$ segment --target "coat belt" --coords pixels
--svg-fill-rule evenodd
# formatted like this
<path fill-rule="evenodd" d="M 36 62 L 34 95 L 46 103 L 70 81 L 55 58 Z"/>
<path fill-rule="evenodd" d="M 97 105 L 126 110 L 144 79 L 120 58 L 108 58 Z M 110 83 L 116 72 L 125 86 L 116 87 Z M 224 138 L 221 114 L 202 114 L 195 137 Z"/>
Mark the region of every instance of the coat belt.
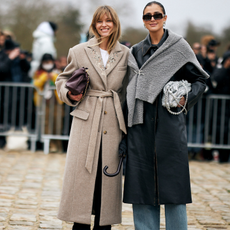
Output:
<path fill-rule="evenodd" d="M 91 132 L 89 142 L 87 154 L 87 157 L 85 166 L 89 173 L 93 172 L 92 171 L 94 157 L 96 149 L 96 142 L 98 138 L 98 130 L 100 122 L 100 120 L 102 112 L 103 98 L 107 97 L 111 97 L 113 98 L 114 106 L 118 121 L 120 130 L 122 130 L 126 135 L 126 128 L 123 114 L 118 93 L 112 90 L 106 91 L 102 91 L 89 89 L 86 94 L 86 96 L 90 96 L 97 97 L 97 101 L 94 115 L 93 119 Z"/>

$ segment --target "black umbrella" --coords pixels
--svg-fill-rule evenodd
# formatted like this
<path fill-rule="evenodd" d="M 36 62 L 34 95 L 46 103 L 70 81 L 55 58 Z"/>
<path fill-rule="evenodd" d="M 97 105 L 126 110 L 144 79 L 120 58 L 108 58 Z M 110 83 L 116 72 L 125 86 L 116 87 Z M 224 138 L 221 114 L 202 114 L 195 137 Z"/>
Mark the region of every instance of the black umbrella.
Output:
<path fill-rule="evenodd" d="M 126 138 L 122 139 L 122 140 L 119 146 L 119 155 L 120 159 L 117 170 L 115 173 L 111 173 L 111 174 L 107 172 L 108 166 L 106 165 L 103 170 L 103 172 L 106 176 L 111 177 L 117 176 L 120 172 L 122 164 L 123 161 L 126 156 L 127 145 L 126 144 Z"/>

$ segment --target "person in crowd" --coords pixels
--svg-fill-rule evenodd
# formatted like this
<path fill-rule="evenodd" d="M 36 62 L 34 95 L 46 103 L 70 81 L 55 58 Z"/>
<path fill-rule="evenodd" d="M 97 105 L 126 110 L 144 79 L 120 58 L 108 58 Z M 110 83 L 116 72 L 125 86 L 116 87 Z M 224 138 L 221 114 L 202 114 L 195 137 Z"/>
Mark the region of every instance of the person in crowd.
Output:
<path fill-rule="evenodd" d="M 67 57 L 66 56 L 62 56 L 60 57 L 56 60 L 55 61 L 56 68 L 57 72 L 62 73 L 67 65 Z"/>
<path fill-rule="evenodd" d="M 202 44 L 201 55 L 198 55 L 199 59 L 198 59 L 201 64 L 203 68 L 208 74 L 212 74 L 212 73 L 215 69 L 218 62 L 218 58 L 216 53 L 217 49 L 220 44 L 213 36 L 209 35 L 202 37 Z"/>
<path fill-rule="evenodd" d="M 30 63 L 26 60 L 25 55 L 21 54 L 20 51 L 19 44 L 18 44 L 12 40 L 7 39 L 4 44 L 4 48 L 0 53 L 0 81 L 15 82 L 21 83 L 24 82 L 28 82 L 28 75 L 27 75 L 30 68 Z"/>
<path fill-rule="evenodd" d="M 131 43 L 128 41 L 123 41 L 120 43 L 128 47 L 129 49 L 131 47 Z"/>
<path fill-rule="evenodd" d="M 54 71 L 55 67 L 55 64 L 53 56 L 51 54 L 45 53 L 42 57 L 40 65 L 38 69 L 35 73 L 33 79 L 33 84 L 41 91 L 45 91 L 44 97 L 46 102 L 45 125 L 45 134 L 61 134 L 61 128 L 57 122 L 58 116 L 61 116 L 58 112 L 58 105 L 62 105 L 62 101 L 59 98 L 56 91 L 49 90 L 50 85 L 51 86 L 55 86 L 55 82 L 58 76 L 58 74 Z M 61 152 L 62 150 L 61 141 L 59 140 L 51 140 L 50 143 L 50 152 L 57 152 L 57 151 Z M 34 102 L 35 106 L 39 106 L 42 102 L 42 98 L 39 94 L 37 90 L 34 93 Z M 54 98 L 54 109 L 53 114 L 51 110 L 52 103 L 53 96 Z M 53 124 L 49 124 L 49 117 L 53 115 Z"/>
<path fill-rule="evenodd" d="M 117 224 L 121 222 L 122 195 L 122 172 L 117 176 L 112 178 L 105 176 L 102 172 L 102 168 L 108 164 L 110 172 L 116 171 L 119 160 L 118 148 L 122 137 L 122 132 L 126 133 L 125 123 L 122 111 L 122 102 L 125 98 L 125 91 L 128 78 L 126 77 L 129 49 L 118 42 L 121 34 L 120 22 L 117 14 L 113 8 L 105 5 L 98 8 L 94 13 L 90 27 L 90 30 L 94 37 L 88 41 L 77 45 L 70 49 L 67 59 L 68 63 L 63 73 L 59 75 L 56 81 L 56 86 L 60 99 L 68 105 L 76 107 L 71 113 L 73 117 L 66 162 L 61 200 L 58 214 L 58 218 L 62 220 L 74 222 L 72 230 L 90 230 L 91 220 L 91 213 L 95 213 L 94 230 L 110 230 L 112 224 Z M 82 67 L 88 68 L 88 72 L 90 79 L 89 88 L 84 99 L 82 94 L 74 95 L 65 87 L 67 81 L 73 72 Z"/>
<path fill-rule="evenodd" d="M 5 41 L 5 37 L 4 33 L 0 30 L 0 51 L 3 50 Z"/>
<path fill-rule="evenodd" d="M 194 43 L 193 43 L 192 47 L 193 51 L 195 54 L 201 66 L 203 67 L 204 63 L 204 57 L 205 55 L 206 58 L 206 52 L 205 50 L 205 54 L 204 56 L 202 54 L 202 45 L 200 43 L 196 42 Z"/>
<path fill-rule="evenodd" d="M 197 42 L 193 43 L 192 47 L 193 51 L 195 54 L 196 55 L 200 54 L 201 48 L 201 44 Z"/>
<path fill-rule="evenodd" d="M 201 67 L 196 57 L 189 44 L 180 36 L 168 29 L 164 28 L 167 18 L 166 12 L 164 6 L 160 3 L 156 1 L 152 1 L 145 6 L 142 17 L 144 25 L 149 32 L 146 38 L 131 48 L 131 54 L 129 58 L 128 65 L 130 70 L 129 81 L 127 88 L 127 110 L 126 114 L 128 127 L 127 134 L 127 154 L 126 173 L 124 189 L 124 202 L 133 204 L 133 210 L 135 229 L 140 230 L 160 229 L 160 205 L 165 205 L 166 226 L 166 230 L 174 229 L 179 230 L 186 230 L 187 226 L 186 203 L 192 203 L 191 196 L 188 157 L 186 127 L 186 118 L 184 112 L 177 115 L 172 114 L 162 105 L 163 89 L 167 82 L 186 80 L 191 83 L 191 90 L 187 96 L 182 96 L 177 107 L 170 109 L 174 112 L 179 112 L 187 99 L 186 108 L 187 112 L 196 103 L 203 93 L 206 87 L 205 80 L 209 76 Z"/>
<path fill-rule="evenodd" d="M 3 33 L 5 36 L 6 41 L 7 40 L 11 40 L 15 41 L 16 38 L 15 37 L 14 33 L 12 31 L 6 29 L 2 31 L 4 32 Z"/>
<path fill-rule="evenodd" d="M 5 41 L 5 37 L 4 33 L 0 30 L 0 82 L 4 81 L 6 77 L 7 76 L 4 73 L 8 68 L 5 70 L 4 70 L 7 65 L 7 61 L 10 62 L 9 58 L 8 57 L 3 50 Z M 4 130 L 4 128 L 2 124 L 3 122 L 3 116 L 4 106 L 2 102 L 0 105 L 0 131 L 3 130 Z M 3 148 L 5 145 L 6 141 L 5 136 L 0 136 L 0 148 Z M 0 97 L 3 98 L 4 96 L 4 94 L 1 89 L 1 92 Z M 5 76 L 3 76 L 4 74 Z"/>
<path fill-rule="evenodd" d="M 66 56 L 62 56 L 59 58 L 60 66 L 60 71 L 61 69 L 62 73 L 67 65 L 67 57 Z"/>
<path fill-rule="evenodd" d="M 207 36 L 203 36 L 201 40 L 202 44 L 201 55 L 198 55 L 198 59 L 201 64 L 203 68 L 207 73 L 211 75 L 215 70 L 217 67 L 218 62 L 218 58 L 216 53 L 217 49 L 220 44 L 221 43 L 217 41 L 214 36 L 210 35 L 205 35 Z M 204 93 L 204 97 L 215 93 L 213 82 L 212 82 L 211 78 L 207 78 L 209 79 L 206 79 L 206 89 Z M 208 148 L 203 148 L 201 151 L 202 158 L 209 161 L 213 160 L 213 157 L 212 150 Z M 202 110 L 203 110 L 202 114 L 204 114 L 205 106 L 206 108 L 206 101 L 204 98 L 203 103 L 203 105 Z M 202 117 L 202 130 L 204 127 L 205 118 L 203 117 Z M 195 137 L 196 139 L 196 134 Z"/>
<path fill-rule="evenodd" d="M 215 83 L 215 94 L 230 95 L 230 51 L 226 51 L 223 56 L 222 64 L 222 68 L 217 68 L 213 73 L 211 77 L 212 79 Z M 222 108 L 223 104 L 219 104 L 218 106 L 217 121 L 217 140 L 216 140 L 219 144 L 222 140 L 224 144 L 228 144 L 228 138 L 230 110 L 230 101 L 226 99 L 225 110 L 225 114 L 221 114 L 223 113 Z M 219 161 L 220 163 L 229 162 L 230 151 L 227 149 L 218 149 L 219 155 Z M 223 138 L 223 140 L 218 139 L 222 136 L 221 134 L 222 130 L 224 133 Z M 224 121 L 223 127 L 223 130 L 221 128 L 221 120 Z"/>
<path fill-rule="evenodd" d="M 40 24 L 39 25 L 33 33 L 33 37 L 34 39 L 32 49 L 32 59 L 31 66 L 30 75 L 32 78 L 35 72 L 38 68 L 39 67 L 42 56 L 46 53 L 48 53 L 52 55 L 55 60 L 57 56 L 56 51 L 56 49 L 54 45 L 55 37 L 58 27 L 56 23 L 47 21 L 45 21 Z"/>
<path fill-rule="evenodd" d="M 55 67 L 54 72 L 56 72 L 58 74 L 62 73 L 67 65 L 67 58 L 66 56 L 63 56 L 59 57 L 59 58 L 55 60 L 55 64 L 56 68 Z M 66 152 L 67 150 L 68 144 L 68 140 L 63 140 L 62 142 L 62 146 L 63 152 Z M 69 135 L 68 129 L 69 130 L 66 126 L 67 125 L 63 126 L 63 129 L 62 134 L 65 135 Z M 62 114 L 65 114 L 65 110 L 66 106 L 63 106 L 62 109 Z M 71 127 L 72 119 L 69 119 L 69 124 L 68 122 L 69 127 Z M 64 119 L 64 116 L 63 117 Z"/>
<path fill-rule="evenodd" d="M 20 83 L 25 82 L 27 78 L 26 75 L 30 67 L 30 65 L 20 54 L 20 48 L 19 48 L 17 43 L 11 40 L 7 39 L 4 43 L 3 50 L 0 51 L 0 82 L 15 82 Z M 5 92 L 5 88 L 3 86 L 1 89 L 1 95 L 0 95 L 2 102 L 0 106 L 0 130 L 6 131 L 9 127 L 8 124 L 12 123 L 11 116 L 7 117 L 8 118 L 4 117 L 4 112 L 7 106 L 7 111 L 11 111 L 12 107 L 11 106 L 12 93 L 12 89 L 9 89 L 9 93 L 11 96 L 10 98 L 6 100 Z M 5 144 L 5 137 L 1 137 L 0 143 L 0 147 L 3 147 Z M 17 127 L 19 120 L 18 111 L 17 109 L 16 116 L 16 124 L 15 124 Z M 17 96 L 16 100 L 18 104 L 19 102 L 20 94 L 19 90 L 18 92 L 17 90 Z M 19 107 L 19 103 L 18 105 L 17 107 Z"/>

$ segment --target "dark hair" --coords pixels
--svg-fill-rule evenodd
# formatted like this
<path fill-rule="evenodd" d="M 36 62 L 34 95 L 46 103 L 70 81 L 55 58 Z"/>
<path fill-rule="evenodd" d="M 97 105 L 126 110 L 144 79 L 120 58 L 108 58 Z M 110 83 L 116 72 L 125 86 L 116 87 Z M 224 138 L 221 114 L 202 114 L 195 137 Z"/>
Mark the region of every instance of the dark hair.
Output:
<path fill-rule="evenodd" d="M 45 61 L 50 60 L 54 61 L 54 59 L 52 55 L 48 53 L 46 53 L 42 56 L 41 61 L 41 62 Z"/>
<path fill-rule="evenodd" d="M 53 30 L 55 32 L 58 28 L 57 24 L 53 22 L 49 21 L 49 23 Z"/>
<path fill-rule="evenodd" d="M 44 70 L 42 67 L 42 63 L 43 61 L 47 61 L 52 60 L 54 63 L 55 60 L 51 54 L 47 53 L 46 53 L 42 56 L 39 67 L 38 68 L 38 72 L 40 70 Z M 55 67 L 55 63 L 54 66 L 52 69 L 52 71 Z"/>
<path fill-rule="evenodd" d="M 10 39 L 6 39 L 4 45 L 5 52 L 6 51 L 12 50 L 18 47 L 20 47 L 20 44 L 15 42 L 14 41 Z"/>
<path fill-rule="evenodd" d="M 147 7 L 152 5 L 155 4 L 159 5 L 162 9 L 164 15 L 166 15 L 166 12 L 164 7 L 160 2 L 154 1 L 152 1 L 148 3 L 147 4 L 144 8 L 143 13 L 144 15 L 144 12 Z"/>

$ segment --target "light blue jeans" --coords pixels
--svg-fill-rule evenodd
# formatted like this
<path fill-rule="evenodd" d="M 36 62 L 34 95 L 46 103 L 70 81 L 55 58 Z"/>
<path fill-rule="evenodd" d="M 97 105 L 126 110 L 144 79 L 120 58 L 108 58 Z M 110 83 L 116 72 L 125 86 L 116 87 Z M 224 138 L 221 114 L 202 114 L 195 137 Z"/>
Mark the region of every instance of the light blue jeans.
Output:
<path fill-rule="evenodd" d="M 160 228 L 160 206 L 145 205 L 133 204 L 133 211 L 135 230 L 159 230 Z M 166 230 L 187 230 L 187 220 L 186 205 L 184 204 L 175 205 L 173 204 L 167 204 L 166 203 L 165 208 Z"/>

